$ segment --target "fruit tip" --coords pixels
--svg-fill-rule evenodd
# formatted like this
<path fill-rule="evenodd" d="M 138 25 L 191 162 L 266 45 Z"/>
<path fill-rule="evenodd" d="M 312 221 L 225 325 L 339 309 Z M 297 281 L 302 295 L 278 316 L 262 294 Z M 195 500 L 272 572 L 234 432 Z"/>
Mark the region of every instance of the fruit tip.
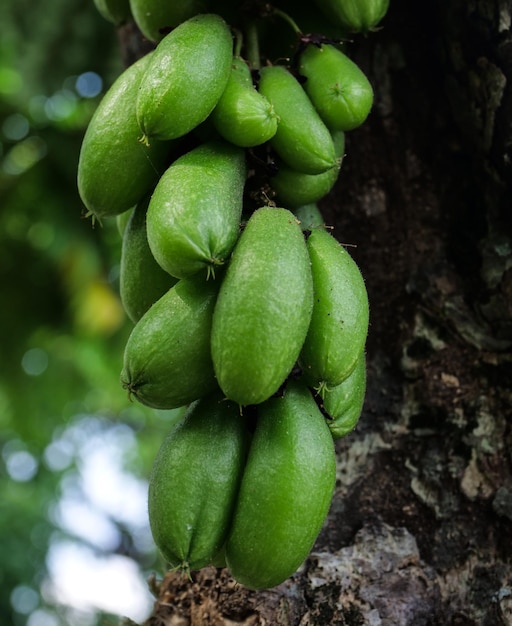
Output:
<path fill-rule="evenodd" d="M 150 146 L 149 136 L 144 132 L 138 140 L 140 143 L 147 147 L 151 147 Z"/>

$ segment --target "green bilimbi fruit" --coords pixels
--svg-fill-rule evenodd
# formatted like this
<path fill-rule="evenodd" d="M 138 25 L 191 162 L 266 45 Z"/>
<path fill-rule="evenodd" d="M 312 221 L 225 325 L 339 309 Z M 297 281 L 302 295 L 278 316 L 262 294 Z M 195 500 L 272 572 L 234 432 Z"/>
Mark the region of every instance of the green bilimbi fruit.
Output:
<path fill-rule="evenodd" d="M 129 0 L 93 0 L 96 8 L 103 18 L 111 22 L 116 25 L 120 25 L 131 17 L 130 5 Z"/>
<path fill-rule="evenodd" d="M 238 238 L 246 173 L 245 156 L 244 150 L 226 142 L 208 142 L 179 157 L 160 178 L 150 201 L 147 217 L 147 235 L 150 248 L 159 265 L 172 275 L 181 278 L 188 276 L 206 269 L 209 274 L 214 273 L 215 267 L 223 264 L 230 254 Z"/>
<path fill-rule="evenodd" d="M 320 117 L 298 80 L 284 66 L 268 66 L 261 69 L 258 89 L 272 104 L 279 119 L 277 131 L 270 141 L 271 146 L 282 160 L 290 167 L 305 173 L 319 174 L 337 166 L 337 159 L 331 134 Z"/>
<path fill-rule="evenodd" d="M 158 42 L 173 28 L 194 16 L 207 11 L 211 3 L 210 0 L 182 0 L 179 2 L 163 2 L 160 0 L 130 0 L 130 5 L 134 20 L 144 36 L 151 41 Z"/>
<path fill-rule="evenodd" d="M 338 178 L 344 153 L 345 140 L 343 131 L 336 131 L 332 133 L 337 159 L 335 167 L 319 174 L 307 174 L 292 168 L 283 163 L 279 164 L 279 172 L 270 179 L 270 183 L 277 196 L 277 202 L 293 210 L 303 205 L 317 202 L 331 191 Z"/>
<path fill-rule="evenodd" d="M 332 419 L 328 419 L 327 423 L 334 439 L 343 437 L 353 430 L 360 418 L 364 402 L 366 387 L 366 358 L 364 352 L 358 359 L 354 368 L 350 375 L 341 383 L 337 386 L 326 390 L 323 397 L 323 407 Z"/>
<path fill-rule="evenodd" d="M 369 115 L 373 102 L 373 89 L 366 76 L 354 62 L 337 48 L 329 44 L 323 44 L 319 47 L 312 44 L 306 47 L 299 57 L 299 73 L 307 78 L 303 86 L 305 90 L 322 119 L 331 130 L 348 131 L 360 126 Z"/>
<path fill-rule="evenodd" d="M 325 223 L 324 219 L 317 204 L 315 203 L 304 205 L 292 211 L 300 223 L 302 230 L 311 230 L 323 226 Z"/>
<path fill-rule="evenodd" d="M 276 193 L 276 198 L 278 203 L 293 210 L 305 204 L 313 203 L 317 202 L 330 192 L 338 178 L 341 164 L 321 174 L 306 174 L 285 166 L 280 168 L 278 174 L 271 179 L 270 183 L 273 189 Z"/>
<path fill-rule="evenodd" d="M 294 366 L 307 333 L 313 302 L 312 279 L 308 255 L 303 233 L 297 220 L 287 209 L 263 207 L 255 211 L 250 217 L 236 245 L 219 291 L 212 324 L 212 356 L 218 383 L 225 395 L 241 405 L 261 403 L 275 393 L 285 380 Z"/>
<path fill-rule="evenodd" d="M 212 391 L 216 386 L 210 352 L 210 340 L 211 320 L 218 287 L 214 281 L 207 282 L 202 279 L 185 279 L 178 282 L 148 310 L 133 328 L 126 345 L 121 380 L 123 387 L 140 402 L 153 408 L 164 409 L 178 408 L 196 400 Z"/>
<path fill-rule="evenodd" d="M 137 118 L 142 134 L 141 141 L 151 144 L 155 139 L 171 139 L 183 136 L 192 130 L 207 118 L 216 105 L 226 86 L 230 74 L 233 44 L 230 29 L 222 18 L 215 14 L 201 14 L 189 19 L 178 26 L 162 39 L 157 46 L 140 86 L 136 107 Z"/>
<path fill-rule="evenodd" d="M 245 421 L 240 415 L 236 404 L 224 400 L 221 394 L 215 393 L 192 404 L 181 421 L 177 424 L 164 441 L 155 460 L 149 482 L 148 504 L 150 526 L 155 543 L 171 567 L 180 568 L 185 571 L 195 570 L 215 562 L 222 563 L 222 548 L 227 535 L 245 462 L 248 439 L 248 433 Z"/>
<path fill-rule="evenodd" d="M 226 544 L 226 563 L 236 581 L 252 589 L 271 588 L 281 583 L 296 571 L 311 550 L 328 513 L 335 485 L 336 467 L 334 444 L 325 420 L 307 388 L 296 381 L 289 381 L 282 397 L 275 397 L 258 406 L 256 428 L 251 442 L 231 527 Z"/>
<path fill-rule="evenodd" d="M 389 4 L 389 0 L 316 0 L 318 5 L 327 17 L 351 33 L 367 33 L 375 28 L 385 15 L 388 9 Z"/>
<path fill-rule="evenodd" d="M 122 239 L 126 230 L 128 223 L 129 222 L 134 210 L 134 207 L 130 210 L 124 211 L 123 213 L 119 214 L 115 217 L 116 222 L 117 230 L 121 238 Z"/>
<path fill-rule="evenodd" d="M 120 295 L 123 306 L 128 316 L 135 324 L 149 308 L 178 281 L 162 269 L 153 257 L 148 244 L 146 230 L 146 214 L 148 203 L 148 198 L 135 207 L 124 230 L 121 253 L 120 272 Z"/>
<path fill-rule="evenodd" d="M 277 131 L 278 119 L 273 107 L 264 95 L 258 92 L 253 85 L 249 67 L 243 59 L 234 57 L 229 81 L 211 116 L 214 126 L 223 138 L 240 147 L 251 147 L 259 145 L 271 139 Z"/>
<path fill-rule="evenodd" d="M 310 255 L 314 289 L 314 306 L 309 329 L 301 352 L 300 361 L 306 380 L 323 394 L 324 390 L 337 386 L 350 375 L 363 351 L 367 336 L 369 320 L 369 310 L 368 297 L 363 277 L 358 267 L 346 249 L 326 230 L 319 228 L 312 231 L 306 244 Z"/>
<path fill-rule="evenodd" d="M 149 148 L 139 143 L 140 131 L 135 114 L 135 103 L 140 82 L 152 58 L 151 52 L 124 71 L 105 94 L 94 114 L 86 130 L 81 148 L 78 165 L 77 178 L 79 194 L 89 213 L 99 218 L 118 215 L 134 206 L 153 188 L 166 165 L 171 143 L 155 141 Z"/>

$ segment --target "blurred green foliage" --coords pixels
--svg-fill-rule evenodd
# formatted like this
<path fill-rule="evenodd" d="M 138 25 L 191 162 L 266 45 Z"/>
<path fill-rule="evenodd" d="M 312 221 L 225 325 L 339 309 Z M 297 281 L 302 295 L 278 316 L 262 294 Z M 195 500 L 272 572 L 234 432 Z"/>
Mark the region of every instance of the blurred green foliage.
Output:
<path fill-rule="evenodd" d="M 102 94 L 122 70 L 118 41 L 114 27 L 99 15 L 92 0 L 54 0 L 37 4 L 30 0 L 3 0 L 0 6 L 0 363 L 0 623 L 25 624 L 30 616 L 12 610 L 13 589 L 38 589 L 45 575 L 45 559 L 55 526 L 48 512 L 57 497 L 61 480 L 70 467 L 56 468 L 45 462 L 45 453 L 76 415 L 102 415 L 115 423 L 124 420 L 137 435 L 138 453 L 131 461 L 131 471 L 143 477 L 148 473 L 155 450 L 168 427 L 167 417 L 140 408 L 130 412 L 128 399 L 118 383 L 122 354 L 130 326 L 120 304 L 117 288 L 120 240 L 115 221 L 107 219 L 101 227 L 82 217 L 83 208 L 76 189 L 76 166 L 84 130 Z M 39 597 L 33 606 L 44 603 Z"/>

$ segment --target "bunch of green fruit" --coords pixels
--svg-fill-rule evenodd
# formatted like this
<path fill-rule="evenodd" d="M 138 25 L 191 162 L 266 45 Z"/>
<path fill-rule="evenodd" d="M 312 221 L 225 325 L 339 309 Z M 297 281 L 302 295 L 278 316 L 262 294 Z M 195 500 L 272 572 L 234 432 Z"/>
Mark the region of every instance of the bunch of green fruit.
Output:
<path fill-rule="evenodd" d="M 345 133 L 361 125 L 370 112 L 374 93 L 365 75 L 341 49 L 347 33 L 371 31 L 386 12 L 387 0 L 317 0 L 320 10 L 299 8 L 284 0 L 271 7 L 268 3 L 203 0 L 167 3 L 162 0 L 96 1 L 103 15 L 117 24 L 131 15 L 146 38 L 154 42 L 155 48 L 123 72 L 104 96 L 85 133 L 78 166 L 78 188 L 88 215 L 98 220 L 116 218 L 122 235 L 120 297 L 134 326 L 125 347 L 121 381 L 130 397 L 157 409 L 185 408 L 184 416 L 161 445 L 149 483 L 149 520 L 155 542 L 170 566 L 188 571 L 212 564 L 229 568 L 235 580 L 251 588 L 270 588 L 290 577 L 307 557 L 327 516 L 335 485 L 335 440 L 351 432 L 361 415 L 366 385 L 365 346 L 369 320 L 369 306 L 364 280 L 354 260 L 326 227 L 317 203 L 332 189 L 338 177 L 345 148 Z M 302 23 L 328 35 L 308 35 L 296 25 Z"/>

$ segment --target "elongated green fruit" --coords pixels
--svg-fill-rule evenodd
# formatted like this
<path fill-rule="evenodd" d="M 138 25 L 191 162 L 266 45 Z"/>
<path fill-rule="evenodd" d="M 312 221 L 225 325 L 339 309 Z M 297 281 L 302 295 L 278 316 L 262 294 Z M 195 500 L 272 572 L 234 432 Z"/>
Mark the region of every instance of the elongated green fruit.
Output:
<path fill-rule="evenodd" d="M 202 276 L 200 280 L 194 279 L 182 280 L 177 283 L 149 309 L 133 328 L 126 345 L 121 380 L 123 387 L 140 402 L 153 408 L 166 409 L 178 408 L 194 401 L 212 391 L 216 387 L 209 347 L 212 314 L 218 287 L 214 281 L 206 282 Z"/>
<path fill-rule="evenodd" d="M 158 42 L 171 30 L 188 19 L 198 14 L 206 12 L 211 4 L 210 0 L 181 0 L 178 2 L 163 2 L 160 0 L 130 0 L 130 5 L 134 20 L 144 36 L 151 41 Z"/>
<path fill-rule="evenodd" d="M 327 17 L 344 28 L 351 33 L 366 33 L 375 29 L 387 12 L 389 5 L 389 0 L 316 0 L 318 5 Z"/>
<path fill-rule="evenodd" d="M 212 326 L 212 356 L 218 383 L 226 396 L 242 405 L 261 403 L 277 391 L 293 368 L 307 333 L 312 307 L 312 280 L 309 260 L 303 234 L 296 218 L 285 208 L 263 208 L 256 210 L 250 217 L 236 245 L 221 286 L 215 308 Z"/>
<path fill-rule="evenodd" d="M 364 280 L 358 267 L 346 249 L 326 230 L 319 228 L 312 231 L 306 244 L 310 255 L 314 289 L 314 304 L 310 327 L 301 352 L 300 362 L 306 378 L 312 386 L 329 388 L 340 384 L 352 371 L 364 348 L 368 330 L 369 316 L 368 298 Z"/>
<path fill-rule="evenodd" d="M 243 59 L 234 58 L 229 81 L 212 114 L 212 120 L 215 127 L 222 137 L 235 145 L 243 147 L 251 147 L 259 145 L 271 139 L 277 131 L 278 119 L 274 110 L 268 99 L 256 90 L 252 83 L 250 69 Z"/>
<path fill-rule="evenodd" d="M 250 87 L 250 86 L 254 87 L 252 75 L 250 68 L 247 62 L 240 56 L 233 56 L 230 76 L 230 80 L 232 79 L 236 81 L 243 86 Z"/>
<path fill-rule="evenodd" d="M 141 78 L 149 65 L 152 53 L 150 53 L 124 71 L 105 94 L 94 114 L 85 133 L 79 157 L 77 177 L 79 194 L 89 213 L 98 218 L 117 215 L 131 208 L 150 192 L 165 168 L 170 147 L 168 142 L 155 142 L 149 147 L 142 145 L 139 141 L 140 133 L 135 114 L 135 103 Z"/>
<path fill-rule="evenodd" d="M 226 546 L 226 562 L 233 576 L 239 583 L 254 589 L 270 588 L 279 584 L 295 572 L 312 548 L 329 510 L 335 484 L 336 466 L 333 441 L 324 418 L 307 388 L 295 381 L 288 384 L 282 397 L 272 399 L 258 406 L 257 421 Z"/>
<path fill-rule="evenodd" d="M 296 216 L 300 223 L 302 230 L 311 230 L 325 225 L 325 221 L 317 204 L 315 202 L 310 204 L 304 205 L 293 210 L 294 215 Z"/>
<path fill-rule="evenodd" d="M 191 405 L 183 418 L 165 439 L 155 460 L 149 482 L 148 505 L 150 526 L 155 543 L 171 567 L 179 567 L 186 571 L 202 568 L 217 559 L 227 535 L 245 462 L 248 439 L 245 421 L 240 415 L 237 405 L 224 400 L 221 394 L 215 392 L 211 395 L 201 399 Z"/>
<path fill-rule="evenodd" d="M 322 119 L 331 130 L 348 131 L 360 126 L 369 115 L 373 102 L 373 89 L 368 79 L 358 66 L 335 46 L 328 44 L 324 44 L 319 47 L 315 45 L 308 45 L 299 57 L 299 72 L 307 79 L 303 85 L 305 90 Z"/>
<path fill-rule="evenodd" d="M 345 143 L 343 131 L 334 131 L 333 136 L 337 159 L 335 167 L 319 174 L 307 174 L 292 168 L 284 164 L 280 164 L 278 173 L 270 179 L 270 183 L 277 195 L 277 202 L 293 210 L 303 205 L 317 202 L 331 191 L 338 178 L 341 167 Z"/>
<path fill-rule="evenodd" d="M 273 189 L 276 193 L 276 199 L 278 203 L 292 210 L 305 204 L 316 203 L 331 191 L 338 178 L 342 163 L 321 174 L 307 174 L 286 166 L 281 166 L 276 176 L 271 179 L 270 183 Z"/>
<path fill-rule="evenodd" d="M 350 375 L 339 385 L 330 389 L 325 390 L 323 398 L 323 407 L 332 419 L 328 419 L 327 423 L 332 435 L 335 440 L 345 436 L 354 429 L 361 415 L 364 402 L 366 387 L 366 358 L 364 352 L 358 359 L 354 368 Z"/>
<path fill-rule="evenodd" d="M 147 217 L 147 232 L 150 249 L 160 266 L 175 277 L 182 278 L 206 269 L 211 273 L 228 258 L 238 238 L 246 171 L 244 150 L 225 142 L 210 142 L 201 145 L 175 160 L 158 182 L 149 205 Z"/>
<path fill-rule="evenodd" d="M 93 0 L 96 8 L 103 18 L 111 22 L 116 25 L 119 25 L 129 19 L 131 15 L 129 0 Z"/>
<path fill-rule="evenodd" d="M 232 38 L 228 26 L 220 16 L 213 14 L 201 14 L 189 19 L 178 26 L 161 40 L 154 53 L 140 86 L 136 107 L 137 118 L 143 135 L 143 142 L 151 144 L 154 139 L 171 139 L 183 136 L 193 129 L 206 119 L 216 105 L 226 86 L 230 72 L 232 56 Z"/>
<path fill-rule="evenodd" d="M 332 138 L 329 131 L 315 109 L 306 93 L 296 78 L 284 66 L 269 66 L 261 69 L 258 90 L 271 102 L 279 119 L 277 132 L 269 142 L 281 159 L 294 169 L 311 174 L 318 174 L 336 166 L 336 156 Z"/>
<path fill-rule="evenodd" d="M 115 218 L 118 232 L 122 240 L 123 237 L 126 230 L 127 225 L 130 220 L 134 210 L 134 208 L 117 215 Z"/>
<path fill-rule="evenodd" d="M 178 281 L 162 269 L 153 257 L 148 244 L 146 230 L 146 214 L 149 198 L 137 205 L 132 213 L 124 231 L 121 253 L 119 285 L 121 301 L 128 316 L 135 324 L 149 308 Z"/>

